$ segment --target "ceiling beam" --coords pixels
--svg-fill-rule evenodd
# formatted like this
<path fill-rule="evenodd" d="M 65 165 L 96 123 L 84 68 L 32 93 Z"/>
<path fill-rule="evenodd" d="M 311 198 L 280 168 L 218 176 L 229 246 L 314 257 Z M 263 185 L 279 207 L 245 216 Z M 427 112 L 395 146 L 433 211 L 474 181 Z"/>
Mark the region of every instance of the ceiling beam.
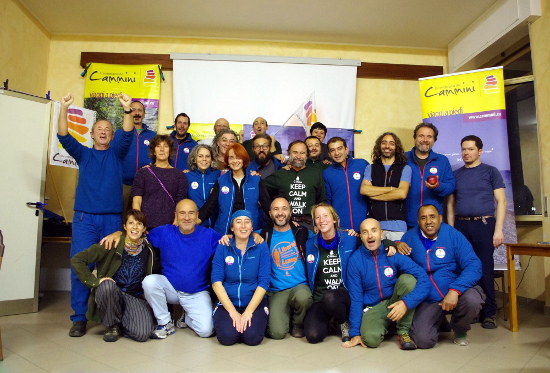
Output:
<path fill-rule="evenodd" d="M 443 66 L 396 64 L 362 62 L 360 67 L 357 68 L 357 78 L 381 79 L 404 80 L 417 80 L 421 78 L 443 74 Z M 93 52 L 81 52 L 80 66 L 85 67 L 89 63 L 130 64 L 152 64 L 161 65 L 164 71 L 173 71 L 173 63 L 170 58 L 170 54 L 153 54 L 131 53 L 115 53 Z"/>

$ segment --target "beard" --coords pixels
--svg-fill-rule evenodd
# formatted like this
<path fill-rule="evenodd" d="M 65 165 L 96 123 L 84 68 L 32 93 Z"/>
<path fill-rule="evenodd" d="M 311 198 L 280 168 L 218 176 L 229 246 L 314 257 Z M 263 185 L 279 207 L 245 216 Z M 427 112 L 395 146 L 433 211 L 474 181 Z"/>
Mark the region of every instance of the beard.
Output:
<path fill-rule="evenodd" d="M 274 225 L 281 227 L 283 227 L 289 224 L 290 220 L 290 216 L 287 216 L 284 220 L 284 222 L 283 223 L 279 223 L 277 220 L 273 220 Z M 282 216 L 280 216 L 275 217 L 278 218 Z"/>
<path fill-rule="evenodd" d="M 268 154 L 262 151 L 260 153 L 255 156 L 255 161 L 259 164 L 257 165 L 264 166 L 269 162 L 270 158 Z"/>

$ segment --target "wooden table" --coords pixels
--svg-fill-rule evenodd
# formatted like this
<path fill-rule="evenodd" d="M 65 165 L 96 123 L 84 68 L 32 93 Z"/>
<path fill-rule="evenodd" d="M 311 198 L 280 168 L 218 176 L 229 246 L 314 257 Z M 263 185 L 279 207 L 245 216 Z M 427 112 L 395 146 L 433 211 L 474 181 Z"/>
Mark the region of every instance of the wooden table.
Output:
<path fill-rule="evenodd" d="M 522 255 L 541 256 L 550 257 L 550 245 L 542 244 L 519 243 L 515 244 L 506 244 L 507 250 L 508 280 L 509 303 L 510 317 L 510 329 L 513 333 L 518 331 L 517 307 L 516 290 L 516 276 L 514 258 L 513 260 L 514 255 Z"/>

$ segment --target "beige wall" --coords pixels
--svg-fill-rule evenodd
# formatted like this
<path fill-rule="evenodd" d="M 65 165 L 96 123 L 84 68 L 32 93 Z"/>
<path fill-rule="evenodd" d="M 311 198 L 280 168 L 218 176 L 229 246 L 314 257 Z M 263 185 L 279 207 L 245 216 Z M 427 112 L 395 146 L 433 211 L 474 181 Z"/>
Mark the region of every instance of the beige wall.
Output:
<path fill-rule="evenodd" d="M 14 0 L 0 0 L 0 13 L 2 17 L 0 21 L 0 78 L 2 83 L 9 78 L 9 88 L 28 93 L 44 96 L 47 92 L 47 78 L 50 43 L 50 34 L 36 22 L 32 16 Z"/>
<path fill-rule="evenodd" d="M 52 36 L 49 64 L 48 86 L 52 93 L 52 98 L 57 99 L 66 92 L 70 91 L 76 96 L 75 105 L 82 105 L 85 81 L 80 75 L 83 69 L 79 65 L 81 52 L 154 53 L 166 54 L 173 53 L 203 53 L 257 55 L 356 59 L 366 62 L 398 63 L 446 66 L 446 51 L 443 51 L 309 44 L 209 39 L 186 39 L 154 38 L 128 39 L 120 37 L 92 37 Z M 417 81 L 382 80 L 376 79 L 358 79 L 356 105 L 356 129 L 362 129 L 363 133 L 355 137 L 358 157 L 369 157 L 376 136 L 386 130 L 392 130 L 402 137 L 407 147 L 412 147 L 412 129 L 421 119 L 420 101 Z M 66 212 L 70 217 L 74 200 L 75 172 L 57 167 L 51 173 L 56 180 Z M 172 94 L 172 72 L 168 71 L 164 73 L 166 80 L 161 86 L 161 100 L 159 110 L 159 121 L 161 129 L 173 123 Z M 50 206 L 59 212 L 58 201 L 52 200 Z M 53 200 L 53 194 L 50 181 L 46 190 Z"/>
<path fill-rule="evenodd" d="M 531 41 L 533 68 L 535 77 L 535 88 L 537 112 L 539 131 L 540 161 L 541 159 L 541 174 L 543 181 L 543 196 L 549 196 L 545 191 L 550 191 L 550 148 L 550 63 L 550 45 L 548 42 L 550 39 L 550 2 L 546 1 L 541 1 L 542 16 L 531 25 Z M 545 284 L 545 294 L 546 306 L 550 308 L 550 259 L 544 257 L 544 277 L 538 278 L 536 284 Z M 542 239 L 545 241 L 550 241 L 550 217 L 546 216 L 543 219 L 543 235 Z"/>

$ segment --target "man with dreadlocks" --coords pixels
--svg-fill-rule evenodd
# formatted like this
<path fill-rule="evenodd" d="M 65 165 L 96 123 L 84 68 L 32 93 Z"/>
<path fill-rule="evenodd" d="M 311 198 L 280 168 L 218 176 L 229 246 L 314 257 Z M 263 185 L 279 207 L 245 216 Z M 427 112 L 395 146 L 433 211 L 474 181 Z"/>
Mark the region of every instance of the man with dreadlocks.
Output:
<path fill-rule="evenodd" d="M 366 166 L 360 192 L 370 198 L 369 209 L 369 216 L 379 221 L 384 234 L 384 239 L 399 240 L 407 230 L 405 203 L 411 180 L 411 168 L 407 164 L 407 160 L 400 139 L 393 132 L 385 132 L 377 138 L 372 154 L 372 163 Z"/>

